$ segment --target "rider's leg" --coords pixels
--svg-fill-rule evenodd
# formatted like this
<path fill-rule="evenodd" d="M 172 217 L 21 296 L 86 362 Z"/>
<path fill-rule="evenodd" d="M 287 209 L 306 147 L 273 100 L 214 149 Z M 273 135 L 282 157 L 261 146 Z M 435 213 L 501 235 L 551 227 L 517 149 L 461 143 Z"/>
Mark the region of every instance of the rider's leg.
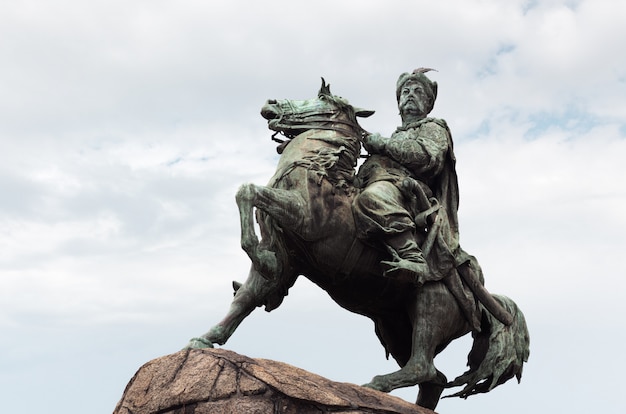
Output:
<path fill-rule="evenodd" d="M 407 230 L 407 231 L 394 235 L 386 237 L 384 242 L 388 247 L 394 260 L 381 262 L 385 266 L 384 276 L 398 280 L 409 281 L 419 286 L 424 283 L 430 273 L 429 267 L 417 242 L 413 231 Z"/>
<path fill-rule="evenodd" d="M 409 281 L 418 285 L 422 284 L 428 277 L 430 273 L 428 265 L 416 240 L 414 218 L 405 206 L 407 201 L 401 191 L 392 183 L 388 181 L 378 181 L 368 185 L 355 199 L 354 208 L 355 218 L 359 237 L 368 240 L 377 240 L 386 245 L 392 256 L 392 260 L 381 262 L 385 268 L 385 276 L 396 279 Z"/>

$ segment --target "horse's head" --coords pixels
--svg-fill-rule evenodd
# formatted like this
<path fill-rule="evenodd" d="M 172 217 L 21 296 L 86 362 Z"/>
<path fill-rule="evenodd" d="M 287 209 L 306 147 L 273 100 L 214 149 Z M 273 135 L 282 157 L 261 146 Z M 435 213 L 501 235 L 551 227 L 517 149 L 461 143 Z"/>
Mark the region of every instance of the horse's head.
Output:
<path fill-rule="evenodd" d="M 355 136 L 361 136 L 364 131 L 358 124 L 357 117 L 369 117 L 374 111 L 357 108 L 349 104 L 346 99 L 333 95 L 330 91 L 330 86 L 322 79 L 322 85 L 318 94 L 317 98 L 306 100 L 268 100 L 262 108 L 261 115 L 268 120 L 268 126 L 271 130 L 281 133 L 290 139 L 306 130 L 315 129 L 322 129 L 333 130 Z"/>

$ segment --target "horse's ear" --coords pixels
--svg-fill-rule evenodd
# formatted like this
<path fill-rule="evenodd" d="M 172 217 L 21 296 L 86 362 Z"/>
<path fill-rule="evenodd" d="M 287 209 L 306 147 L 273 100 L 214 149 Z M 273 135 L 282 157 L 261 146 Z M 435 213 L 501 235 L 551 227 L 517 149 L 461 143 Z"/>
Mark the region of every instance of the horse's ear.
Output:
<path fill-rule="evenodd" d="M 318 96 L 332 96 L 331 92 L 330 91 L 330 84 L 326 84 L 325 80 L 322 76 L 321 81 L 322 79 L 322 84 L 318 94 Z"/>
<path fill-rule="evenodd" d="M 376 112 L 373 110 L 369 110 L 361 108 L 355 107 L 354 106 L 355 115 L 358 117 L 363 117 L 365 118 L 370 116 L 374 114 Z"/>

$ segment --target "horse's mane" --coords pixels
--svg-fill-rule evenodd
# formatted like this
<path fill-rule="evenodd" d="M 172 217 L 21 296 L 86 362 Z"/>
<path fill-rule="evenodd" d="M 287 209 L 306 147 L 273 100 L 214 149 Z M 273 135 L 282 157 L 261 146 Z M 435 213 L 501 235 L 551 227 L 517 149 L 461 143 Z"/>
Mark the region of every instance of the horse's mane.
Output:
<path fill-rule="evenodd" d="M 361 127 L 358 121 L 356 113 L 354 106 L 350 104 L 347 100 L 339 96 L 331 94 L 328 87 L 331 85 L 327 85 L 323 84 L 318 95 L 318 99 L 327 100 L 338 107 L 339 111 L 344 113 L 348 116 L 348 120 L 353 124 L 359 137 L 368 132 Z"/>

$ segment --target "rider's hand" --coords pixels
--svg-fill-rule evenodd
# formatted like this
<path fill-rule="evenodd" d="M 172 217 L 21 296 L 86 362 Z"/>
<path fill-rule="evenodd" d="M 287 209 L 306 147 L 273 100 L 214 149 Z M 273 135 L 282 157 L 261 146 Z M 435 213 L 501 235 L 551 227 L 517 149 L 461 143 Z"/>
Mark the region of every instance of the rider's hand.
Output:
<path fill-rule="evenodd" d="M 373 134 L 366 135 L 363 139 L 363 143 L 364 147 L 368 153 L 373 154 L 382 154 L 384 150 L 385 145 L 385 141 L 378 132 Z"/>

